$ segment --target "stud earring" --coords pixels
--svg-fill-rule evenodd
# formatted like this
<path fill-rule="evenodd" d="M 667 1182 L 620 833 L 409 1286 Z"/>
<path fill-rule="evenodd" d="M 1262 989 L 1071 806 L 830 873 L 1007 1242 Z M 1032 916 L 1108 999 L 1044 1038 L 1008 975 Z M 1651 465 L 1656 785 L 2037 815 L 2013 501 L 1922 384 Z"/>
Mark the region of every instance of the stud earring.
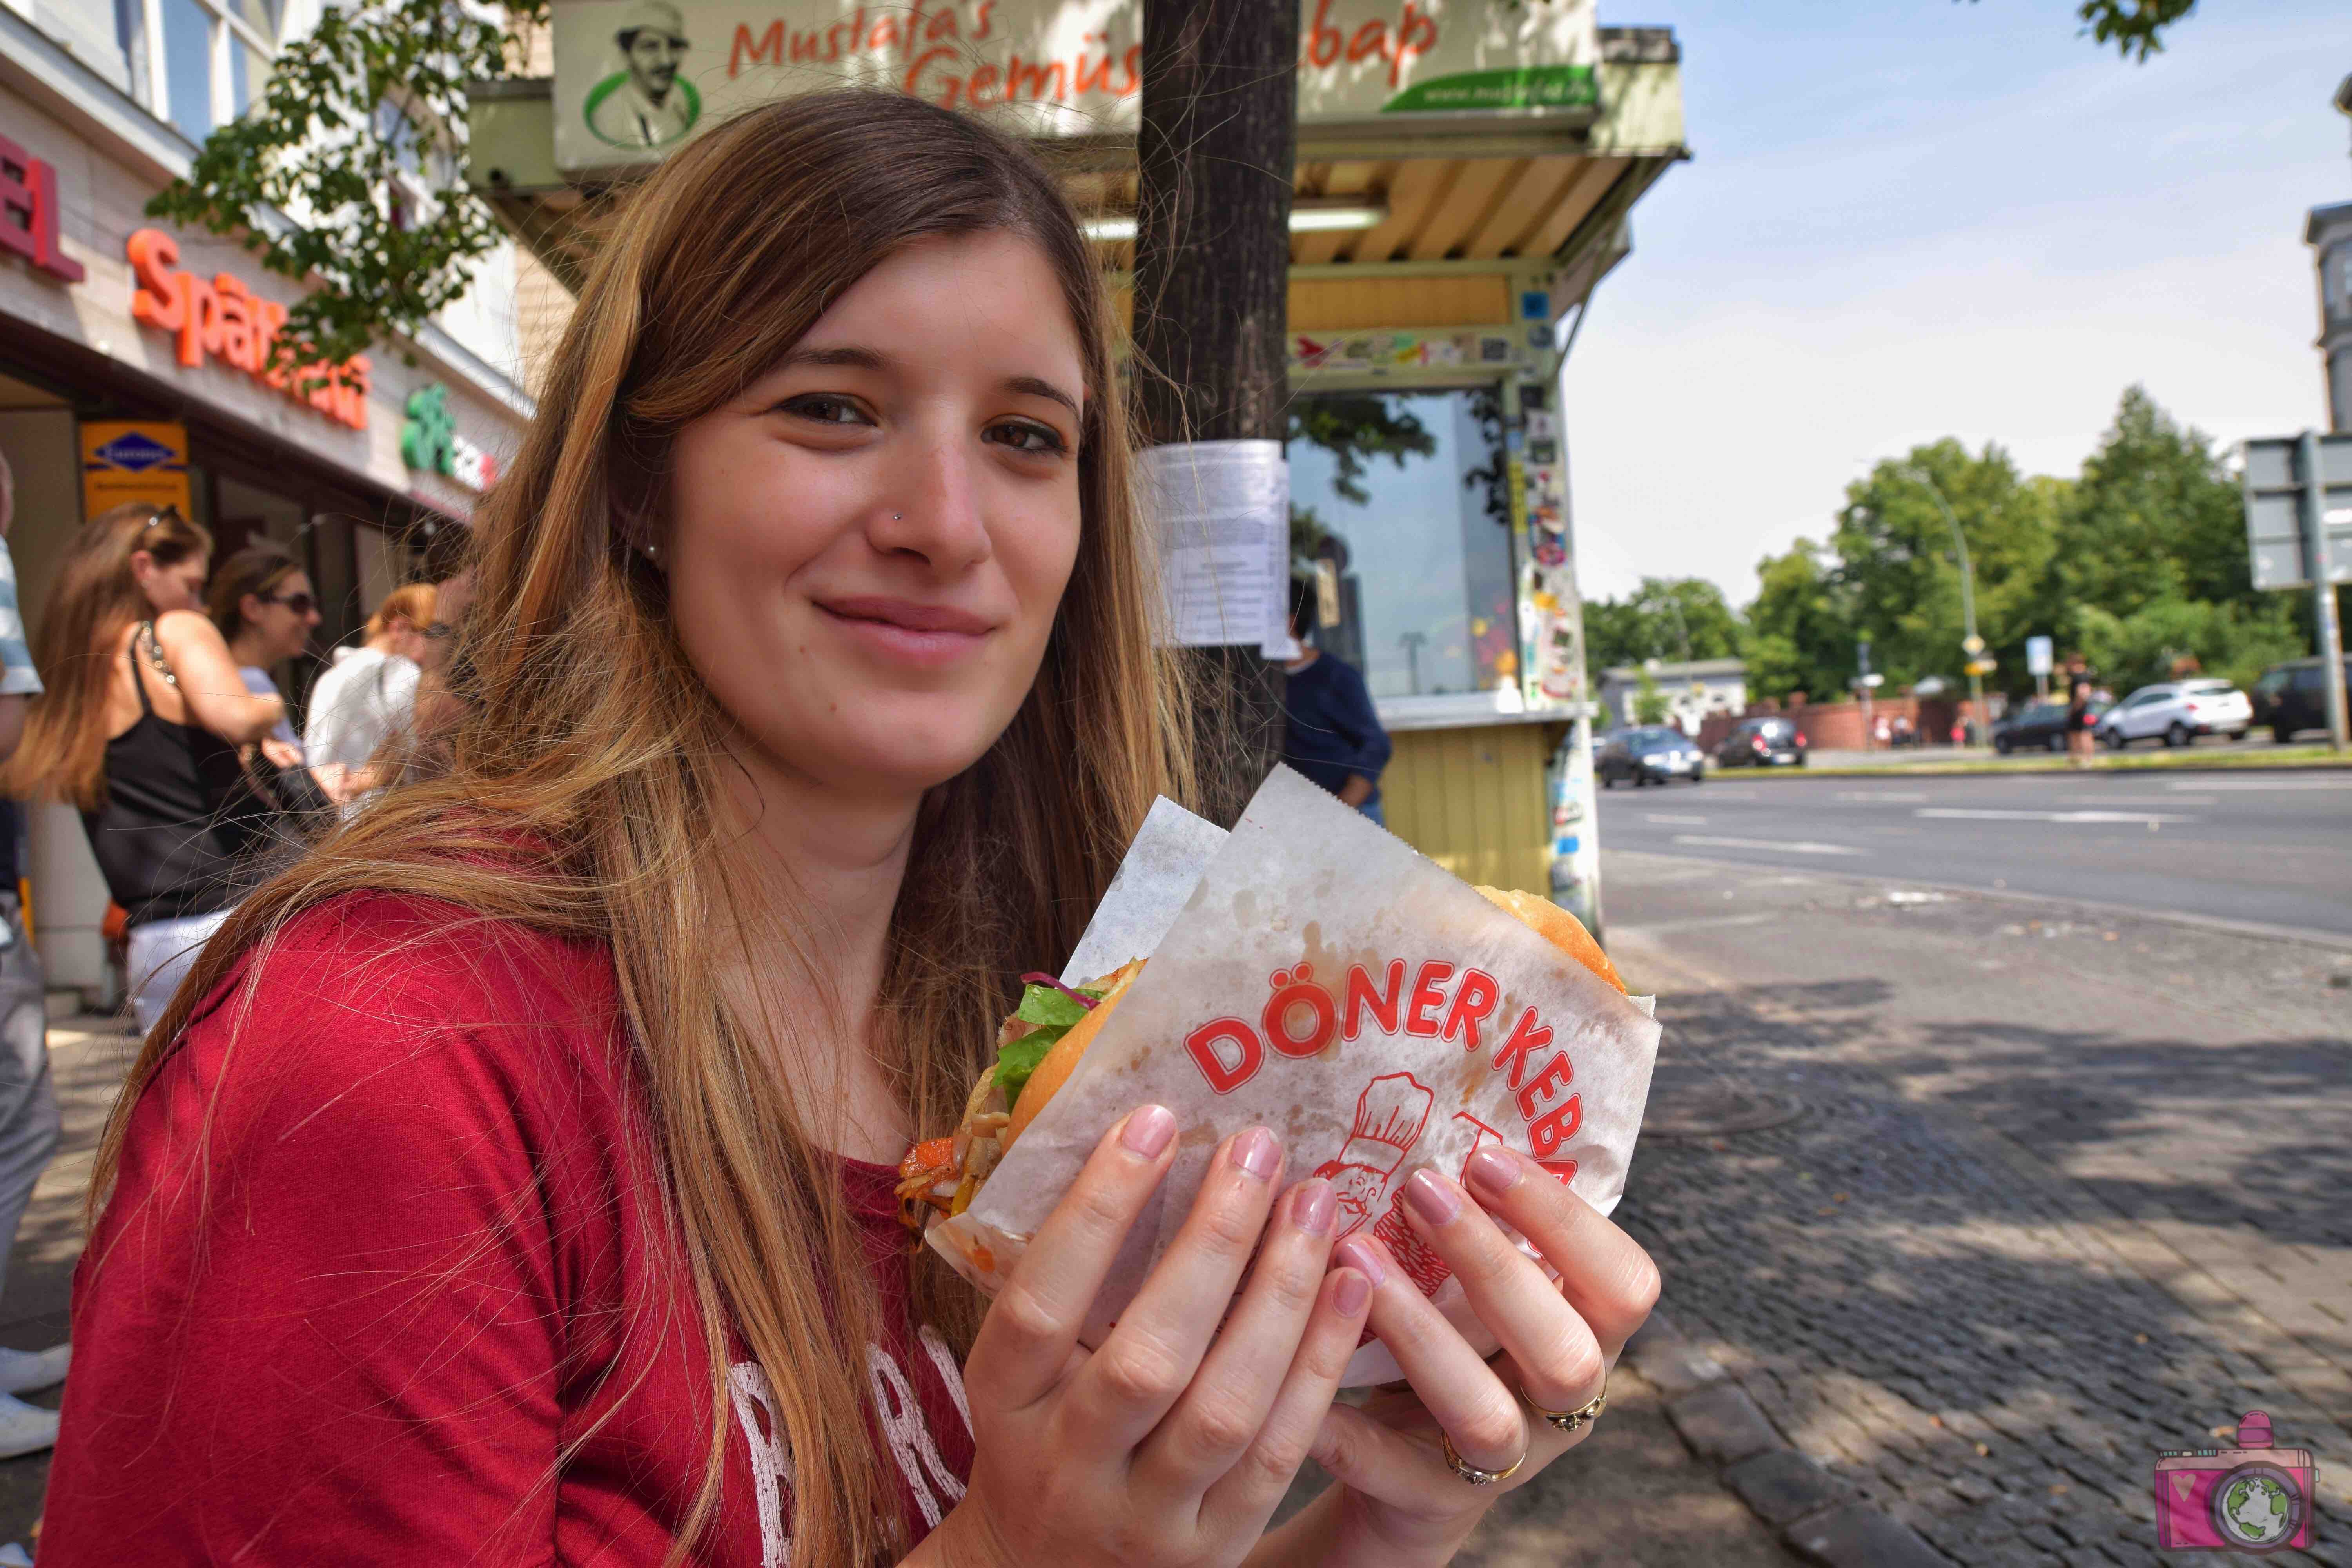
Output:
<path fill-rule="evenodd" d="M 658 546 L 648 543 L 641 547 L 643 554 L 649 560 L 656 559 L 658 554 Z"/>

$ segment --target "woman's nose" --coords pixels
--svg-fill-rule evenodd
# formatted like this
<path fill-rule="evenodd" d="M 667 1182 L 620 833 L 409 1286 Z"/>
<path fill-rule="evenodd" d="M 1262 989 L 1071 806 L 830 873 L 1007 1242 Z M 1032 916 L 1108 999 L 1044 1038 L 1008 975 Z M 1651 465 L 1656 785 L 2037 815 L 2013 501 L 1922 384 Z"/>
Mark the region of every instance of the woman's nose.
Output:
<path fill-rule="evenodd" d="M 952 575 L 987 560 L 993 549 L 981 510 L 971 461 L 955 442 L 941 442 L 928 449 L 884 499 L 867 532 L 877 548 L 886 552 L 919 554 L 936 572 Z"/>

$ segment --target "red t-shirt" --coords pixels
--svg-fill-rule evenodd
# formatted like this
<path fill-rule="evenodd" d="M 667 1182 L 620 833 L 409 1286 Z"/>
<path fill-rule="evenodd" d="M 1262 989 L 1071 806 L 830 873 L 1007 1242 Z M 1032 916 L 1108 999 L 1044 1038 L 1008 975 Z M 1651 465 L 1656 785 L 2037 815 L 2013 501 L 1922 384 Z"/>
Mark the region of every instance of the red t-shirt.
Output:
<path fill-rule="evenodd" d="M 131 1114 L 119 1185 L 79 1266 L 72 1316 L 75 1351 L 40 1542 L 44 1568 L 204 1563 L 303 1565 L 521 1563 L 656 1568 L 696 1494 L 710 1433 L 709 1363 L 691 1290 L 652 1170 L 643 1086 L 626 1047 L 609 951 L 423 902 L 362 896 L 310 911 L 211 999 Z M 911 1538 L 919 1539 L 961 1495 L 972 1452 L 968 1413 L 954 1356 L 937 1331 L 911 1321 L 907 1238 L 897 1226 L 889 1168 L 843 1161 L 843 1181 L 884 1300 L 885 1334 L 866 1355 L 873 1440 L 888 1451 Z M 735 1351 L 720 1508 L 694 1560 L 732 1568 L 781 1568 L 790 1561 L 791 1467 L 758 1366 Z M 210 1113 L 207 1176 L 193 1177 L 192 1153 Z"/>

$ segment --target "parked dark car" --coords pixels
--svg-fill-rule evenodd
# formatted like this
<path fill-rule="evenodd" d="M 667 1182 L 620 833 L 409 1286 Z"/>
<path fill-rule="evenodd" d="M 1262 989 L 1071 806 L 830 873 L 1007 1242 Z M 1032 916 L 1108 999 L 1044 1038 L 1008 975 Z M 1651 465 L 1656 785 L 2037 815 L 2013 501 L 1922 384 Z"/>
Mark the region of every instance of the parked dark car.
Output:
<path fill-rule="evenodd" d="M 1744 720 L 1735 725 L 1716 751 L 1716 762 L 1719 767 L 1790 765 L 1803 766 L 1806 763 L 1807 739 L 1792 721 L 1785 718 L 1761 717 Z"/>
<path fill-rule="evenodd" d="M 2063 701 L 2036 701 L 1995 722 L 1992 731 L 1992 743 L 1997 752 L 2006 755 L 2013 751 L 2046 750 L 2063 752 L 2067 748 L 2067 704 Z M 2094 727 L 2105 706 L 2095 702 L 2090 708 Z"/>
<path fill-rule="evenodd" d="M 1671 729 L 1654 727 L 1641 727 L 1616 731 L 1607 735 L 1596 752 L 1595 770 L 1603 788 L 1613 788 L 1620 780 L 1629 780 L 1637 787 L 1652 784 L 1664 784 L 1681 778 L 1696 784 L 1704 780 L 1705 761 L 1694 739 Z"/>
<path fill-rule="evenodd" d="M 2268 669 L 2251 690 L 2253 726 L 2269 728 L 2275 742 L 2284 744 L 2299 731 L 2326 728 L 2328 724 L 2326 687 L 2323 659 L 2315 657 L 2281 663 Z M 2346 658 L 2347 682 L 2352 682 L 2352 658 Z"/>

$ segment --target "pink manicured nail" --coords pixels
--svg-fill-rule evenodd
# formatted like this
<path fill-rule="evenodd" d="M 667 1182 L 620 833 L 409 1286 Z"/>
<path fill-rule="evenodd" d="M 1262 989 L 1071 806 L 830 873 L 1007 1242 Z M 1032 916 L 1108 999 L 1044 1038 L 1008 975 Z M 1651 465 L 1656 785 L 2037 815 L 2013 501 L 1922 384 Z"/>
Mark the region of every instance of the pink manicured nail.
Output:
<path fill-rule="evenodd" d="M 1483 1197 L 1496 1198 L 1510 1191 L 1523 1177 L 1524 1168 L 1510 1153 L 1491 1145 L 1478 1148 L 1470 1159 L 1466 1173 L 1467 1184 Z"/>
<path fill-rule="evenodd" d="M 1294 1224 L 1301 1230 L 1313 1235 L 1328 1234 L 1331 1226 L 1336 1206 L 1332 1189 L 1328 1182 L 1319 1179 L 1311 1179 L 1293 1188 L 1291 1197 L 1291 1216 Z"/>
<path fill-rule="evenodd" d="M 1373 1247 L 1362 1238 L 1351 1237 L 1341 1243 L 1335 1251 L 1335 1261 L 1338 1265 L 1353 1269 L 1363 1275 L 1370 1287 L 1376 1288 L 1386 1280 L 1387 1272 Z"/>
<path fill-rule="evenodd" d="M 1363 1310 L 1373 1289 L 1372 1282 L 1351 1267 L 1339 1271 L 1334 1289 L 1334 1304 L 1344 1316 L 1353 1316 Z"/>
<path fill-rule="evenodd" d="M 1404 1191 L 1405 1201 L 1416 1216 L 1433 1226 L 1443 1226 L 1451 1222 L 1460 1211 L 1460 1203 L 1450 1189 L 1429 1170 L 1423 1169 L 1413 1173 Z"/>
<path fill-rule="evenodd" d="M 1159 1105 L 1147 1105 L 1131 1113 L 1121 1131 L 1120 1141 L 1128 1150 L 1146 1159 L 1155 1158 L 1165 1150 L 1176 1133 L 1177 1124 L 1171 1112 Z"/>
<path fill-rule="evenodd" d="M 1250 1130 L 1236 1140 L 1231 1150 L 1231 1160 L 1234 1166 L 1258 1181 L 1270 1181 L 1279 1168 L 1281 1162 L 1280 1144 L 1269 1130 L 1260 1127 Z"/>

